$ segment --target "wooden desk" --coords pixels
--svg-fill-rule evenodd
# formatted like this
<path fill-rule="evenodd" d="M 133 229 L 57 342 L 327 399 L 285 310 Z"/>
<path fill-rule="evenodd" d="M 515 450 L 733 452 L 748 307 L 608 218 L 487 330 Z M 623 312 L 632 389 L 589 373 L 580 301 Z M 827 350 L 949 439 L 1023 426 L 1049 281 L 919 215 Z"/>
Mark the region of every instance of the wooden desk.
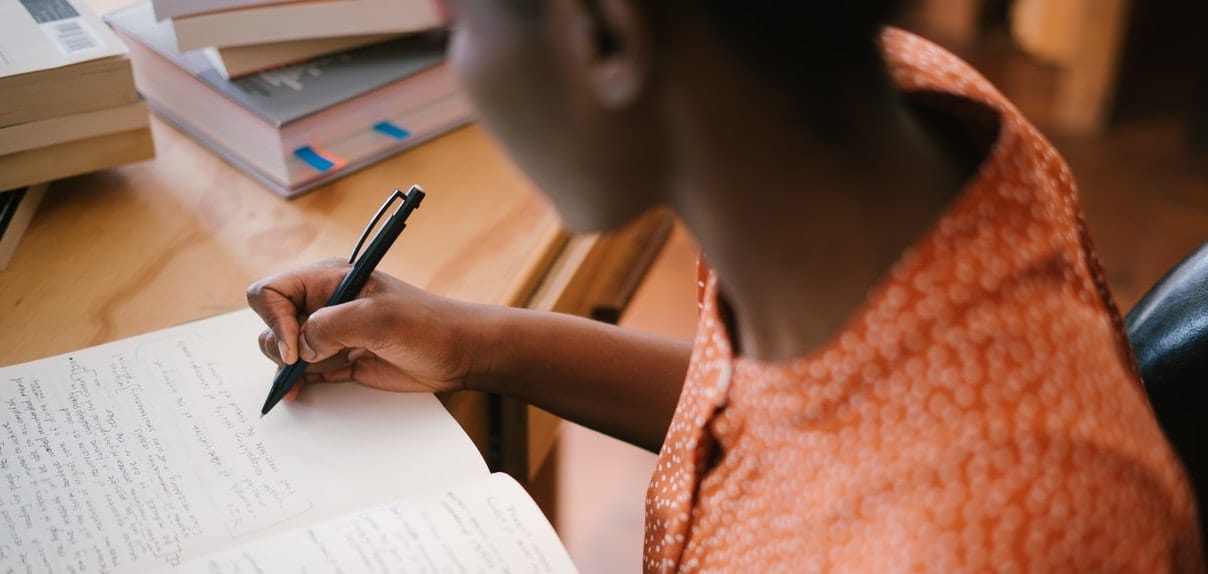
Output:
<path fill-rule="evenodd" d="M 158 120 L 152 120 L 157 152 L 156 160 L 54 183 L 7 271 L 0 272 L 0 366 L 61 353 L 245 307 L 245 289 L 253 280 L 326 257 L 347 255 L 368 220 L 390 190 L 419 182 L 430 193 L 402 239 L 378 268 L 427 289 L 454 297 L 486 303 L 526 305 L 540 292 L 546 301 L 552 293 L 582 301 L 581 309 L 620 306 L 670 228 L 669 217 L 656 213 L 626 232 L 612 236 L 566 237 L 555 215 L 477 126 L 466 127 L 297 199 L 286 202 L 263 189 L 199 145 Z M 524 422 L 502 421 L 502 401 L 467 393 L 445 398 L 447 406 L 465 426 L 495 468 L 526 468 L 531 465 L 527 442 L 551 443 L 554 429 L 546 429 L 544 437 L 529 437 Z M 93 0 L 102 10 L 121 4 L 123 0 Z"/>

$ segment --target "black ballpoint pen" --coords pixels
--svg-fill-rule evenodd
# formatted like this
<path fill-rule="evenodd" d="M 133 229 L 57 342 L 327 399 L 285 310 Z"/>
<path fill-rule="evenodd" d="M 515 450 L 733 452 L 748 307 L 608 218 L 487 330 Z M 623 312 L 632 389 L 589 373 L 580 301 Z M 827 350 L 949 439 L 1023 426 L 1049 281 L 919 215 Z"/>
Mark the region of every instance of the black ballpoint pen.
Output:
<path fill-rule="evenodd" d="M 419 186 L 413 185 L 405 195 L 399 190 L 394 191 L 367 226 L 354 249 L 349 261 L 353 266 L 330 297 L 325 306 L 333 306 L 349 302 L 358 295 L 385 254 L 406 226 L 406 221 L 411 212 L 418 208 L 425 194 Z M 295 363 L 288 365 L 278 372 L 261 412 L 263 417 L 292 389 L 309 364 L 300 358 Z M 357 257 L 368 235 L 390 206 L 401 198 L 403 203 L 387 220 L 359 259 Z"/>

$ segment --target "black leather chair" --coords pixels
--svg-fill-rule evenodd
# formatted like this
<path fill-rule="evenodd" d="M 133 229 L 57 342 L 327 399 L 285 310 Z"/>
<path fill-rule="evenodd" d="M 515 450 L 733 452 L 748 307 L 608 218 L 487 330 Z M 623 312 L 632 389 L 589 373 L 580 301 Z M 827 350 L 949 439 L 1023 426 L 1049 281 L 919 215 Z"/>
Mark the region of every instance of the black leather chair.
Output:
<path fill-rule="evenodd" d="M 1127 315 L 1125 325 L 1151 404 L 1166 435 L 1183 461 L 1197 495 L 1203 548 L 1208 548 L 1208 513 L 1204 504 L 1208 497 L 1208 242 L 1176 266 L 1153 287 Z"/>

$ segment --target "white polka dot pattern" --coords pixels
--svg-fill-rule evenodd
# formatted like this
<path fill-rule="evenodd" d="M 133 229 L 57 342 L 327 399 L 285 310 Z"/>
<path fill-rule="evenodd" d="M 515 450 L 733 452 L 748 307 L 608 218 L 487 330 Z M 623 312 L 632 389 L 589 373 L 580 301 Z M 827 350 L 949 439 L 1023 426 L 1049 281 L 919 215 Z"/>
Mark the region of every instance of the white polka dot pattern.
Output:
<path fill-rule="evenodd" d="M 645 572 L 1203 572 L 1193 501 L 1185 476 L 1149 409 L 1082 222 L 1072 175 L 1049 143 L 982 77 L 944 50 L 905 32 L 887 29 L 882 40 L 893 77 L 902 89 L 947 92 L 990 105 L 1001 114 L 1000 137 L 974 180 L 931 232 L 904 256 L 839 337 L 813 355 L 774 365 L 734 356 L 718 313 L 717 277 L 708 276 L 690 371 L 647 495 Z"/>

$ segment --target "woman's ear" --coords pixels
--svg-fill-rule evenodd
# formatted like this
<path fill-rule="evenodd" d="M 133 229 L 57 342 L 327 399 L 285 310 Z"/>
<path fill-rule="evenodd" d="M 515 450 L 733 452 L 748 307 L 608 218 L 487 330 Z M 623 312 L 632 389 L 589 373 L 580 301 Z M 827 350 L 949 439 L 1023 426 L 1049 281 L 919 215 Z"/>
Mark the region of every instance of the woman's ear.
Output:
<path fill-rule="evenodd" d="M 647 86 L 653 56 L 651 52 L 653 45 L 647 13 L 633 0 L 570 0 L 575 11 L 571 42 L 574 51 L 573 58 L 580 70 L 595 101 L 604 108 L 616 110 L 631 106 L 638 100 Z"/>

